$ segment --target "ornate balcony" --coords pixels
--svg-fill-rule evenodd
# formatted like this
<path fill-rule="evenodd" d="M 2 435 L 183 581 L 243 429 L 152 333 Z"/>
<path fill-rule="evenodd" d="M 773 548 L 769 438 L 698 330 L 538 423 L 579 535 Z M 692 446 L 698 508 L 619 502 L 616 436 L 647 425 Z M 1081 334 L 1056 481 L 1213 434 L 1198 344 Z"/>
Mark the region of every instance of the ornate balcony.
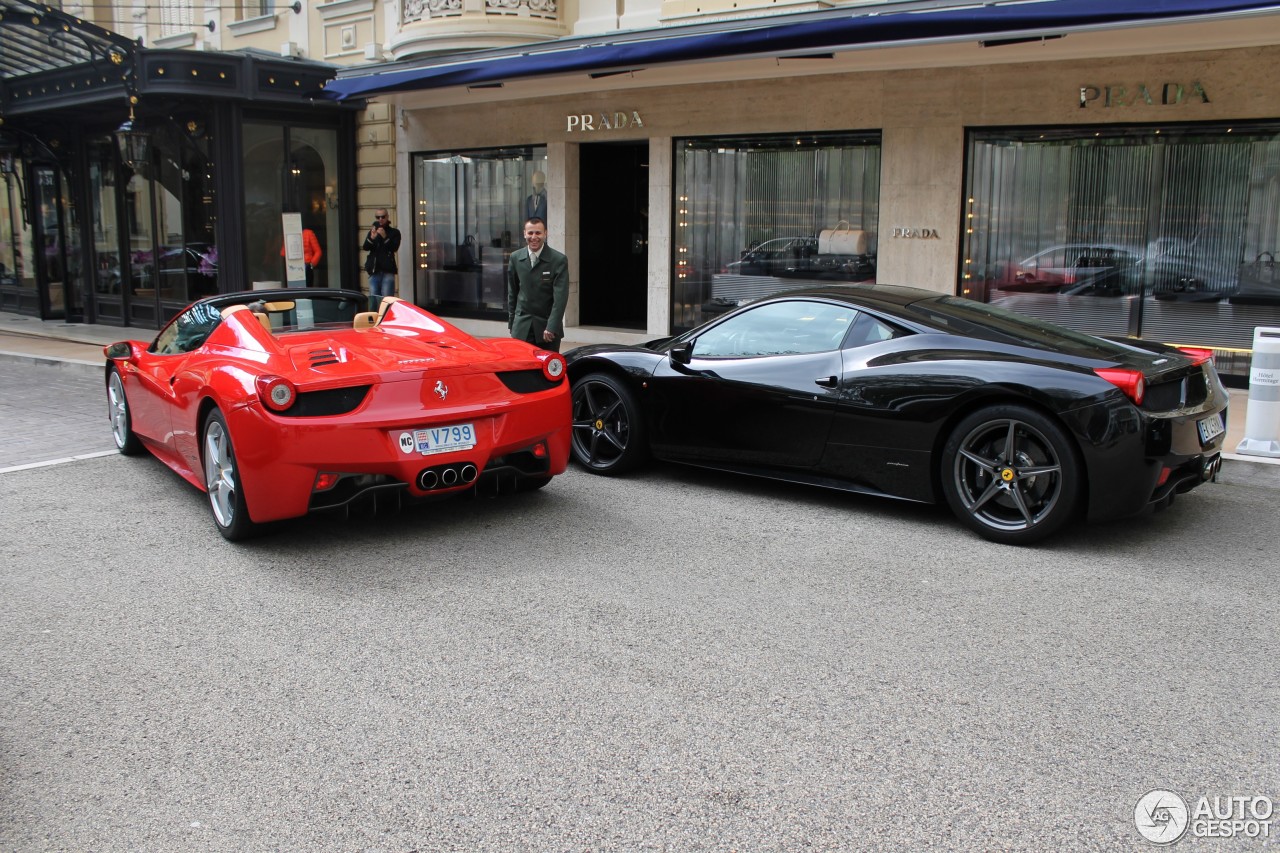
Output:
<path fill-rule="evenodd" d="M 558 38 L 570 32 L 561 20 L 557 0 L 406 0 L 402 5 L 401 29 L 390 40 L 389 49 L 396 60 L 425 54 L 504 47 Z"/>

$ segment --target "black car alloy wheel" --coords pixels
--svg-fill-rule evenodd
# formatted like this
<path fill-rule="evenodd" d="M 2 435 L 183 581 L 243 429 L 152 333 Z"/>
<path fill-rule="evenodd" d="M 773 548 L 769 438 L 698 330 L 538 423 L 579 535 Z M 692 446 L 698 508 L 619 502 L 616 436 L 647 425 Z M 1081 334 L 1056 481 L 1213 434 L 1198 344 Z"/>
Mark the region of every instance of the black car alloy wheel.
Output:
<path fill-rule="evenodd" d="M 1009 544 L 1025 544 L 1044 538 L 1065 524 L 1075 513 L 1080 492 L 1079 456 L 1069 436 L 1050 418 L 1030 408 L 1010 405 L 986 408 L 967 417 L 955 428 L 943 454 L 942 484 L 951 508 L 969 527 L 988 539 Z"/>
<path fill-rule="evenodd" d="M 634 396 L 620 381 L 602 372 L 583 377 L 574 384 L 572 395 L 572 453 L 577 462 L 595 473 L 610 474 L 622 473 L 640 463 L 645 454 L 642 422 Z"/>

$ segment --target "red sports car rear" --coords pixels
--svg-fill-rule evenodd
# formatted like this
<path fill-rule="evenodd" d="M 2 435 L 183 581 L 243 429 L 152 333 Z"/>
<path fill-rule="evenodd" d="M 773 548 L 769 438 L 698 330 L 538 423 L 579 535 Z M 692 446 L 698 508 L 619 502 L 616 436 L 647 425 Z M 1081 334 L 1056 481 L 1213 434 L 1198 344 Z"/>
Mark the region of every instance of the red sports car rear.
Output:
<path fill-rule="evenodd" d="M 568 455 L 570 404 L 562 357 L 512 339 L 478 340 L 411 304 L 390 297 L 379 313 L 363 312 L 363 294 L 326 290 L 290 290 L 224 295 L 196 302 L 163 329 L 151 345 L 127 341 L 106 347 L 108 395 L 114 435 L 122 452 L 133 453 L 145 447 L 185 478 L 208 493 L 217 528 L 231 540 L 251 534 L 259 524 L 367 501 L 421 498 L 479 488 L 537 489 L 565 470 Z"/>

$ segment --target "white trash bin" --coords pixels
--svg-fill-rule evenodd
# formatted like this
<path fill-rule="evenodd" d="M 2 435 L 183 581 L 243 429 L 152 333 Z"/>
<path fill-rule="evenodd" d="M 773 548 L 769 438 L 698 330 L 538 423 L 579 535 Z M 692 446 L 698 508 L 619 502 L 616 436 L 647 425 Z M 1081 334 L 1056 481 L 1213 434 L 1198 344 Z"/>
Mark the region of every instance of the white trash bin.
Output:
<path fill-rule="evenodd" d="M 1245 430 L 1245 435 L 1235 451 L 1239 454 L 1280 457 L 1280 327 L 1255 327 Z"/>

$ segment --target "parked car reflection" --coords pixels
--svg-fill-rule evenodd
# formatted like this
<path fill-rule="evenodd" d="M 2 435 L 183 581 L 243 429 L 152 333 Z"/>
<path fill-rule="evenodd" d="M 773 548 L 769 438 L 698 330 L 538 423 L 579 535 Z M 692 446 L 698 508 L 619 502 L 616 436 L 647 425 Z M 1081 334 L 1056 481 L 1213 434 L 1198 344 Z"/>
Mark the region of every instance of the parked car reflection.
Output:
<path fill-rule="evenodd" d="M 1071 243 L 1050 247 L 1020 261 L 1003 280 L 997 280 L 993 286 L 1000 290 L 1029 293 L 1060 293 L 1070 295 L 1116 296 L 1136 291 L 1140 281 L 1141 265 L 1144 255 L 1141 250 L 1118 245 L 1093 243 Z"/>
<path fill-rule="evenodd" d="M 190 243 L 183 245 L 162 247 L 157 264 L 162 297 L 170 299 L 189 300 L 215 294 L 217 289 L 216 249 L 207 243 Z M 209 257 L 216 259 L 211 265 Z"/>
<path fill-rule="evenodd" d="M 812 235 L 770 239 L 744 251 L 739 260 L 727 264 L 723 272 L 730 274 L 813 280 L 866 281 L 875 277 L 875 257 L 870 254 L 847 255 L 819 253 L 819 239 Z"/>
<path fill-rule="evenodd" d="M 1238 262 L 1217 257 L 1183 241 L 1162 239 L 1151 242 L 1146 248 L 1100 243 L 1067 243 L 1047 248 L 988 278 L 990 289 L 1020 293 L 1039 293 L 1076 296 L 1114 297 L 1142 294 L 1165 301 L 1215 301 L 1232 295 L 1238 287 Z"/>

